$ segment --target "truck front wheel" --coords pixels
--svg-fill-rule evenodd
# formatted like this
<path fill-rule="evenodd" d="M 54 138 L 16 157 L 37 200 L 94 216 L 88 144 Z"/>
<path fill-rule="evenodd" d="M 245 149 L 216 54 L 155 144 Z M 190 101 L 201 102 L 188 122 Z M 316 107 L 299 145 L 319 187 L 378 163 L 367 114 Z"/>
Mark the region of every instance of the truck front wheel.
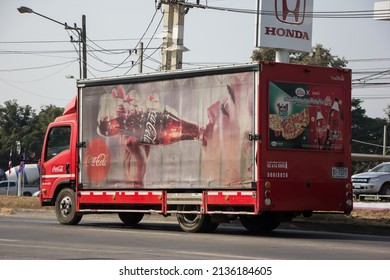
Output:
<path fill-rule="evenodd" d="M 199 232 L 212 232 L 217 228 L 219 224 L 212 221 L 211 216 L 206 214 L 188 213 L 177 213 L 177 219 L 179 224 L 182 230 L 186 232 L 194 233 Z M 186 211 L 191 212 L 189 211 L 198 212 L 200 207 L 196 205 L 184 205 L 178 207 L 178 211 Z"/>
<path fill-rule="evenodd" d="M 76 213 L 76 206 L 75 195 L 74 191 L 68 188 L 64 188 L 66 189 L 61 190 L 56 199 L 55 206 L 55 210 L 58 221 L 62 224 L 67 225 L 74 225 L 78 224 L 81 220 L 83 215 Z"/>
<path fill-rule="evenodd" d="M 138 224 L 142 219 L 144 215 L 144 213 L 137 213 L 123 212 L 119 212 L 118 215 L 120 219 L 125 225 L 132 226 Z"/>
<path fill-rule="evenodd" d="M 258 215 L 241 215 L 240 218 L 241 223 L 248 231 L 253 232 L 267 232 L 271 231 L 275 229 L 280 225 L 280 221 L 275 213 L 271 213 L 265 212 Z"/>

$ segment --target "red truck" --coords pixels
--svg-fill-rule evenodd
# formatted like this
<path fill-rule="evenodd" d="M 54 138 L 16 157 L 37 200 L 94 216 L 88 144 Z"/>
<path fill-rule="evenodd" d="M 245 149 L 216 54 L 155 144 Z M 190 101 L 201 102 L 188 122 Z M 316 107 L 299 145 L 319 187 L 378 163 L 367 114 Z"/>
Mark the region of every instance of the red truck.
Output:
<path fill-rule="evenodd" d="M 123 224 L 132 225 L 139 223 L 145 214 L 176 215 L 180 227 L 186 232 L 211 232 L 221 223 L 239 219 L 244 227 L 251 231 L 271 231 L 284 221 L 289 221 L 298 215 L 309 216 L 316 212 L 349 214 L 354 209 L 351 180 L 351 70 L 279 63 L 262 62 L 254 64 L 134 75 L 112 78 L 78 80 L 78 94 L 65 109 L 63 114 L 48 126 L 41 157 L 41 187 L 40 202 L 42 206 L 54 206 L 58 221 L 62 224 L 78 224 L 84 214 L 117 213 Z"/>

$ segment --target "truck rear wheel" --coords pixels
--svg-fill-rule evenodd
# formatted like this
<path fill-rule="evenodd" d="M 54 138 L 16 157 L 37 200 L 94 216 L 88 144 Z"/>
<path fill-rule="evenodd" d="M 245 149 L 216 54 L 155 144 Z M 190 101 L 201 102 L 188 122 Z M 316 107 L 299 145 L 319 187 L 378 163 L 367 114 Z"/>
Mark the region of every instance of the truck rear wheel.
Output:
<path fill-rule="evenodd" d="M 267 232 L 271 231 L 275 229 L 280 225 L 280 221 L 275 213 L 268 213 L 267 212 L 257 215 L 241 215 L 240 218 L 241 223 L 248 231 L 253 232 Z"/>
<path fill-rule="evenodd" d="M 78 224 L 81 220 L 83 215 L 76 213 L 76 206 L 75 195 L 74 191 L 68 188 L 64 188 L 66 189 L 61 190 L 56 199 L 55 206 L 55 210 L 58 221 L 62 224 L 67 225 L 74 225 Z"/>
<path fill-rule="evenodd" d="M 120 219 L 125 225 L 132 226 L 138 224 L 142 219 L 144 215 L 144 213 L 139 213 L 123 212 L 119 212 L 118 215 Z"/>
<path fill-rule="evenodd" d="M 217 228 L 219 224 L 212 221 L 211 216 L 206 214 L 188 213 L 177 213 L 177 219 L 180 226 L 183 231 L 192 233 L 201 232 L 212 232 Z M 199 211 L 199 205 L 184 205 L 178 207 L 178 211 Z"/>

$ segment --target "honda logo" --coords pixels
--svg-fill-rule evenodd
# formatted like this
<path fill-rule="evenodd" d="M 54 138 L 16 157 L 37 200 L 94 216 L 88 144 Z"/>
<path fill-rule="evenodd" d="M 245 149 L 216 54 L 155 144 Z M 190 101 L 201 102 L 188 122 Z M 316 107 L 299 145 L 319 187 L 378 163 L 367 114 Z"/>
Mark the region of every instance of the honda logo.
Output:
<path fill-rule="evenodd" d="M 306 8 L 306 0 L 275 0 L 275 13 L 277 18 L 280 22 L 288 24 L 301 25 L 304 21 L 305 14 Z"/>

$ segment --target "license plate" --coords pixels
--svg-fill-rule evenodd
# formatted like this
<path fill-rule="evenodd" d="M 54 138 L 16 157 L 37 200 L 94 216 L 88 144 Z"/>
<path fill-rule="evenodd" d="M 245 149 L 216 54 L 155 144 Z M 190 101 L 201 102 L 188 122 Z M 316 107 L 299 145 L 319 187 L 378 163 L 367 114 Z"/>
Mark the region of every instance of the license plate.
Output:
<path fill-rule="evenodd" d="M 348 177 L 348 168 L 346 167 L 332 167 L 332 178 L 341 179 L 347 179 Z"/>
<path fill-rule="evenodd" d="M 359 184 L 353 184 L 353 189 L 361 189 L 361 185 Z"/>

